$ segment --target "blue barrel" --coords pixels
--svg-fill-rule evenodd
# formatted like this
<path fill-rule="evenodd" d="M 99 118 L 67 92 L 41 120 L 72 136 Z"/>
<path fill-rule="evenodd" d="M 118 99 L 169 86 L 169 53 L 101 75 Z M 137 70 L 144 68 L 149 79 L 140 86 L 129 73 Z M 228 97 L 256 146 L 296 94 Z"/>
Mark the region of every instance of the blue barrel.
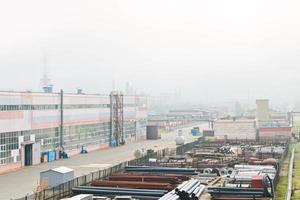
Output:
<path fill-rule="evenodd" d="M 51 162 L 55 160 L 55 152 L 53 151 L 49 151 L 48 154 L 48 162 Z"/>
<path fill-rule="evenodd" d="M 192 129 L 191 132 L 193 136 L 197 136 L 198 132 L 196 129 Z"/>

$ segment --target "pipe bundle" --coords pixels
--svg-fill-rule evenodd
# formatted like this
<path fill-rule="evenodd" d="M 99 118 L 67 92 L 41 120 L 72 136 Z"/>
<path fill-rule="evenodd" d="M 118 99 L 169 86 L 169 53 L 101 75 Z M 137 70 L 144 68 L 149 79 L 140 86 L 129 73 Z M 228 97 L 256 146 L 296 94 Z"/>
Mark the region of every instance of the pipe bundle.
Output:
<path fill-rule="evenodd" d="M 191 168 L 179 168 L 165 167 L 161 167 L 143 166 L 128 166 L 124 169 L 128 172 L 152 172 L 157 173 L 172 174 L 176 174 L 193 175 L 197 175 L 196 170 L 197 169 Z"/>
<path fill-rule="evenodd" d="M 187 175 L 173 174 L 158 173 L 160 172 L 155 173 L 145 172 L 131 172 L 127 173 L 116 173 L 111 175 L 110 177 L 115 176 L 120 176 L 118 175 L 125 176 L 151 176 L 151 177 L 156 176 L 163 177 L 161 176 L 165 177 L 174 178 L 181 180 L 182 182 L 185 181 L 189 180 L 191 178 Z"/>
<path fill-rule="evenodd" d="M 270 177 L 266 175 L 264 176 L 263 177 L 262 182 L 263 188 L 244 188 L 220 187 L 209 187 L 208 189 L 208 193 L 210 193 L 213 198 L 220 197 L 225 197 L 229 198 L 236 197 L 253 198 L 268 197 L 274 197 L 274 190 L 273 183 Z M 272 188 L 271 189 L 271 193 L 269 192 L 268 187 Z"/>
<path fill-rule="evenodd" d="M 184 194 L 184 193 L 189 196 L 188 197 L 189 199 L 193 199 L 193 196 L 197 197 L 197 198 L 204 192 L 205 186 L 200 184 L 200 181 L 195 179 L 191 179 L 190 181 L 187 181 L 182 184 L 175 189 L 171 191 L 165 195 L 160 198 L 159 200 L 176 200 L 181 199 L 180 196 L 180 194 Z"/>
<path fill-rule="evenodd" d="M 145 182 L 127 181 L 117 181 L 99 180 L 93 180 L 91 184 L 92 186 L 107 187 L 116 187 L 129 188 L 148 189 L 155 189 L 170 190 L 173 188 L 171 184 L 169 183 L 161 183 Z"/>
<path fill-rule="evenodd" d="M 108 187 L 99 187 L 83 186 L 80 186 L 72 188 L 72 192 L 75 194 L 91 194 L 96 195 L 113 197 L 122 195 L 127 196 L 132 196 L 132 197 L 144 199 L 144 198 L 151 199 L 157 199 L 167 193 L 167 190 L 159 190 L 139 189 L 122 188 Z"/>
<path fill-rule="evenodd" d="M 114 174 L 108 178 L 111 181 L 130 181 L 143 182 L 147 182 L 164 183 L 169 183 L 173 185 L 178 184 L 183 181 L 180 179 L 176 177 L 161 176 L 155 175 L 156 176 L 138 175 L 131 175 L 125 174 L 127 175 L 119 174 Z"/>
<path fill-rule="evenodd" d="M 240 188 L 222 187 L 211 187 L 209 188 L 208 189 L 208 193 L 209 193 L 214 197 L 221 197 L 219 196 L 225 197 L 223 196 L 230 197 L 236 197 L 234 196 L 243 197 L 252 197 L 252 198 L 256 197 L 257 198 L 262 197 L 266 197 L 269 195 L 266 195 L 263 189 L 249 188 Z"/>

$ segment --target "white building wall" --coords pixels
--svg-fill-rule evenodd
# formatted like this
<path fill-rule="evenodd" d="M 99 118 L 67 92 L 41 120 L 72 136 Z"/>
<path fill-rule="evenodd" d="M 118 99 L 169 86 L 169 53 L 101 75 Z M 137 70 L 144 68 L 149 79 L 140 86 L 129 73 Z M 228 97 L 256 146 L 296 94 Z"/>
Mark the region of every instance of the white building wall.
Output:
<path fill-rule="evenodd" d="M 255 140 L 256 138 L 256 132 L 255 121 L 253 120 L 239 120 L 235 121 L 231 120 L 219 120 L 215 122 L 214 127 L 215 138 L 219 140 L 227 139 L 231 140 L 240 139 L 245 140 L 243 139 Z"/>
<path fill-rule="evenodd" d="M 89 95 L 84 94 L 80 95 L 76 94 L 64 94 L 64 104 L 110 104 L 110 99 L 109 95 Z"/>
<path fill-rule="evenodd" d="M 261 121 L 266 121 L 270 120 L 269 107 L 269 100 L 265 99 L 260 99 L 256 100 L 256 119 L 258 122 Z"/>
<path fill-rule="evenodd" d="M 41 160 L 41 145 L 38 141 L 38 143 L 34 143 L 32 146 L 32 163 L 33 165 L 40 164 Z"/>

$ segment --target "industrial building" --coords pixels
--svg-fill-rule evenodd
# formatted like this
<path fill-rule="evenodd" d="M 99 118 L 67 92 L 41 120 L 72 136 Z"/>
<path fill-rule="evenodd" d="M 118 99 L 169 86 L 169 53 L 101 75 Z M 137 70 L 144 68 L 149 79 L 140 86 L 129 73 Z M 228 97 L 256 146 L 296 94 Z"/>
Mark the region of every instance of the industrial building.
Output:
<path fill-rule="evenodd" d="M 148 119 L 148 125 L 154 126 L 154 125 L 166 130 L 172 130 L 172 129 L 180 127 L 197 122 L 208 122 L 212 121 L 217 118 L 223 117 L 222 112 L 221 114 L 218 110 L 210 109 L 206 109 L 182 109 L 170 110 L 166 113 L 164 114 L 149 114 Z"/>
<path fill-rule="evenodd" d="M 256 100 L 256 120 L 258 123 L 262 122 L 266 122 L 270 120 L 269 105 L 269 100 L 265 99 L 260 99 Z"/>
<path fill-rule="evenodd" d="M 256 125 L 254 120 L 217 120 L 214 124 L 214 135 L 216 139 L 221 140 L 255 140 L 257 136 L 256 135 Z"/>
<path fill-rule="evenodd" d="M 62 91 L 59 93 L 8 92 L 0 92 L 0 173 L 2 173 L 23 167 L 29 165 L 37 164 L 41 162 L 49 162 L 62 157 L 66 158 L 83 152 L 87 152 L 111 146 L 116 146 L 140 140 L 145 139 L 146 135 L 147 113 L 147 98 L 144 96 L 138 96 L 134 95 L 128 96 L 115 92 L 108 95 L 77 94 L 65 93 Z"/>
<path fill-rule="evenodd" d="M 219 119 L 214 122 L 214 135 L 216 139 L 221 140 L 269 140 L 276 140 L 289 139 L 292 135 L 292 127 L 288 119 L 288 114 L 274 111 L 269 108 L 269 100 L 265 99 L 257 99 L 256 102 L 255 117 L 249 117 L 249 115 L 245 117 L 236 119 L 228 120 Z"/>

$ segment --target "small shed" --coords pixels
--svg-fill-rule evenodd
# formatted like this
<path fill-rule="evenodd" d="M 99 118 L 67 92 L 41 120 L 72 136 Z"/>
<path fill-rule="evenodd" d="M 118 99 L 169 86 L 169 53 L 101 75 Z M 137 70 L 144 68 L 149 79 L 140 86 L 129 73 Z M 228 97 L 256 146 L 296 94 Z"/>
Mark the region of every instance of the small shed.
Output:
<path fill-rule="evenodd" d="M 147 140 L 152 140 L 161 139 L 161 136 L 158 129 L 158 126 L 152 126 L 148 125 L 146 130 L 147 130 L 146 134 Z"/>
<path fill-rule="evenodd" d="M 62 166 L 62 167 L 55 168 L 40 172 L 40 179 L 41 183 L 47 184 L 48 187 L 54 187 L 58 185 L 69 181 L 73 179 L 74 179 L 74 170 L 70 168 Z"/>

